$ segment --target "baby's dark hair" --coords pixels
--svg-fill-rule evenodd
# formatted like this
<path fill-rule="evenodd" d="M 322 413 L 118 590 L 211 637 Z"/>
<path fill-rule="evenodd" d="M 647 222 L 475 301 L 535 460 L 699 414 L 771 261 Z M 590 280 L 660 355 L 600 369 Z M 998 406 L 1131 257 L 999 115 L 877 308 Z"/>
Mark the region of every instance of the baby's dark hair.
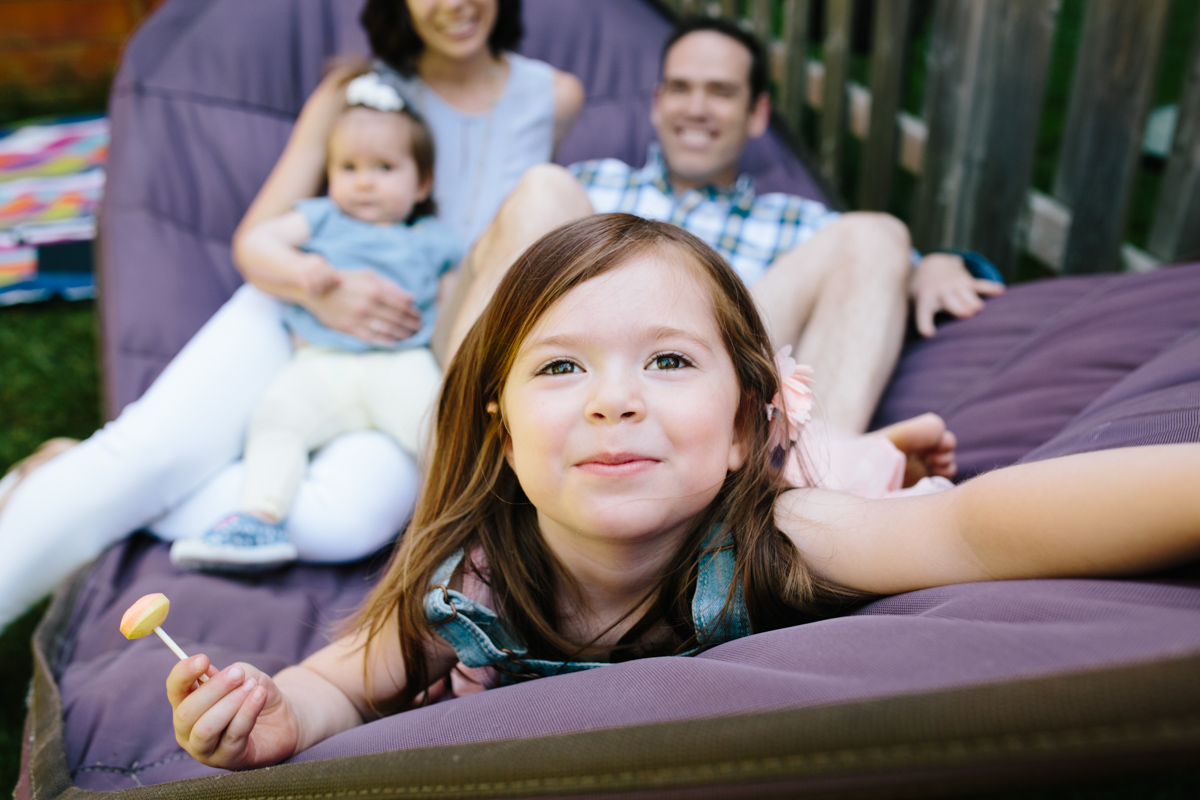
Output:
<path fill-rule="evenodd" d="M 432 133 L 420 115 L 407 106 L 400 112 L 409 118 L 412 130 L 412 155 L 416 164 L 420 181 L 432 183 L 434 171 L 435 153 L 435 146 Z M 405 223 L 410 224 L 425 216 L 435 216 L 437 212 L 436 202 L 431 191 L 427 197 L 415 204 Z"/>

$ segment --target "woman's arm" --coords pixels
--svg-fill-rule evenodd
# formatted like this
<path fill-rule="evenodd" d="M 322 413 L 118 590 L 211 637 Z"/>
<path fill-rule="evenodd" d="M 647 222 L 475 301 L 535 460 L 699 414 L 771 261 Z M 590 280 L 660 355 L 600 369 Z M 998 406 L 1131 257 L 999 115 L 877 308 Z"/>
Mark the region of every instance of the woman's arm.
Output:
<path fill-rule="evenodd" d="M 585 94 L 582 84 L 573 74 L 555 70 L 553 87 L 555 104 L 554 149 L 556 150 L 573 125 L 584 104 Z"/>
<path fill-rule="evenodd" d="M 218 673 L 210 667 L 206 656 L 200 655 L 177 663 L 167 680 L 168 697 L 174 709 L 174 726 L 178 743 L 201 763 L 233 770 L 274 764 L 375 716 L 371 704 L 381 704 L 400 694 L 405 689 L 405 673 L 394 620 L 382 631 L 369 651 L 363 649 L 361 635 L 347 637 L 327 646 L 298 665 L 284 669 L 272 678 L 247 664 L 234 664 Z M 430 683 L 444 679 L 458 659 L 453 650 L 436 638 L 430 649 Z M 202 673 L 211 676 L 205 684 L 195 683 Z"/>
<path fill-rule="evenodd" d="M 319 254 L 303 252 L 299 247 L 311 237 L 311 231 L 304 215 L 297 211 L 289 211 L 281 216 L 270 218 L 250 228 L 237 240 L 235 256 L 245 272 L 256 275 L 255 284 L 279 298 L 294 302 L 322 296 L 338 286 L 340 281 L 337 271 Z"/>
<path fill-rule="evenodd" d="M 918 497 L 873 501 L 821 490 L 795 490 L 782 496 L 776 506 L 776 522 L 804 553 L 813 570 L 836 583 L 869 592 L 892 593 L 958 582 L 1017 578 L 1124 575 L 1162 568 L 1200 556 L 1200 443 L 1127 448 L 1076 455 L 996 470 L 943 493 Z"/>
<path fill-rule="evenodd" d="M 320 191 L 324 179 L 327 142 L 335 123 L 345 104 L 345 84 L 360 69 L 360 65 L 344 65 L 333 68 L 305 102 L 283 152 L 249 207 L 234 233 L 235 253 L 240 236 L 256 225 L 291 210 L 299 200 L 315 196 Z"/>

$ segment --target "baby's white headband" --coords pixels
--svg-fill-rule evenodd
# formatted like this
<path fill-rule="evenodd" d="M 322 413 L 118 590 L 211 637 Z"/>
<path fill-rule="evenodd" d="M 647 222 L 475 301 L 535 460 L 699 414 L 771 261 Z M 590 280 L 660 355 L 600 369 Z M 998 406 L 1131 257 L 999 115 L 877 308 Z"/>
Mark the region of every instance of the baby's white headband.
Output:
<path fill-rule="evenodd" d="M 370 72 L 353 79 L 347 86 L 346 93 L 346 103 L 351 106 L 362 106 L 385 112 L 399 112 L 405 108 L 405 103 L 396 89 L 383 81 L 378 73 Z"/>

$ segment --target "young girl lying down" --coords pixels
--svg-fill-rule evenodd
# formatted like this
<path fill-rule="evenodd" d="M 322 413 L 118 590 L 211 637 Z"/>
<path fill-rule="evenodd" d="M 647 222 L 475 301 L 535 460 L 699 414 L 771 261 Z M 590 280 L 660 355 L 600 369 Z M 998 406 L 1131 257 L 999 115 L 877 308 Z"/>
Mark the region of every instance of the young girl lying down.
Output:
<path fill-rule="evenodd" d="M 742 283 L 714 251 L 678 227 L 625 215 L 603 215 L 560 228 L 532 247 L 511 270 L 450 366 L 440 401 L 435 451 L 424 496 L 390 566 L 347 636 L 271 678 L 245 663 L 217 671 L 202 654 L 178 663 L 166 682 L 178 742 L 204 764 L 237 769 L 274 763 L 381 713 L 428 700 L 464 665 L 488 685 L 603 666 L 609 662 L 654 655 L 683 655 L 742 636 L 828 616 L 864 597 L 959 582 L 1048 576 L 1129 574 L 1200 556 L 1200 445 L 1165 445 L 1085 454 L 998 470 L 946 491 L 877 501 L 815 488 L 789 489 L 779 475 L 790 418 L 766 332 Z"/>

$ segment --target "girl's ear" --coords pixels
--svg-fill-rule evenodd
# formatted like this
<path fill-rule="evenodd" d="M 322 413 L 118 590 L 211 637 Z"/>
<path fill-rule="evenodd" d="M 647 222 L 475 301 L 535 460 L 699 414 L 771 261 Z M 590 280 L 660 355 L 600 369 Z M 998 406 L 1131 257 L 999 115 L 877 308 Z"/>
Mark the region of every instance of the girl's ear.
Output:
<path fill-rule="evenodd" d="M 747 442 L 749 438 L 745 430 L 748 423 L 739 417 L 735 422 L 732 439 L 728 455 L 727 470 L 734 473 L 743 466 L 746 460 L 748 451 Z"/>
<path fill-rule="evenodd" d="M 505 432 L 504 437 L 504 456 L 511 469 L 513 467 L 513 449 L 510 437 Z M 488 414 L 494 418 L 499 414 L 500 409 L 497 401 L 489 401 L 485 407 Z"/>

